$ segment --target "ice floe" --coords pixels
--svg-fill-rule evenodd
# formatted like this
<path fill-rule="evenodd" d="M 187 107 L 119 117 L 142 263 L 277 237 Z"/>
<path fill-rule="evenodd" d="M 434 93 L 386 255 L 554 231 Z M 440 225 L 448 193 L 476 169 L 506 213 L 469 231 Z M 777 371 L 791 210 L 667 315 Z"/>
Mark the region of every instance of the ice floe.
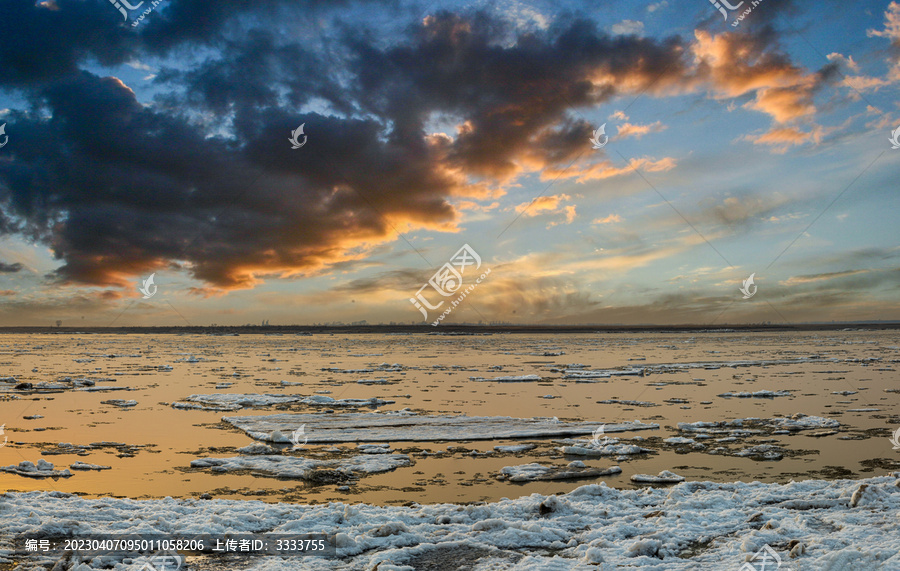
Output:
<path fill-rule="evenodd" d="M 771 398 L 783 396 L 791 396 L 790 391 L 782 391 L 761 390 L 752 392 L 747 391 L 735 392 L 728 392 L 717 395 L 718 397 L 729 398 L 733 397 L 738 398 Z"/>
<path fill-rule="evenodd" d="M 647 407 L 651 407 L 660 406 L 659 404 L 645 401 L 627 400 L 610 399 L 608 400 L 597 401 L 598 404 L 615 404 L 628 406 Z"/>
<path fill-rule="evenodd" d="M 62 470 L 55 470 L 53 464 L 42 459 L 35 463 L 28 461 L 23 461 L 18 464 L 4 467 L 0 467 L 0 472 L 6 472 L 22 476 L 34 478 L 61 477 L 70 477 L 73 475 L 68 469 Z"/>
<path fill-rule="evenodd" d="M 314 406 L 366 407 L 375 407 L 394 403 L 395 401 L 379 399 L 374 397 L 366 399 L 335 399 L 331 397 L 320 395 L 305 396 L 299 395 L 257 394 L 223 394 L 218 393 L 214 394 L 195 394 L 185 398 L 185 402 L 177 402 L 172 404 L 174 408 L 221 411 L 232 411 L 247 407 L 261 407 L 282 404 L 296 403 Z"/>
<path fill-rule="evenodd" d="M 631 481 L 638 483 L 663 484 L 684 482 L 685 478 L 670 471 L 665 470 L 656 475 L 657 476 L 642 474 L 636 474 L 631 477 Z"/>
<path fill-rule="evenodd" d="M 335 399 L 331 397 L 319 395 L 315 395 L 301 399 L 299 402 L 303 404 L 318 406 L 360 407 L 375 407 L 395 403 L 395 401 L 381 399 L 374 397 L 367 399 Z"/>
<path fill-rule="evenodd" d="M 735 453 L 734 456 L 750 457 L 757 460 L 778 460 L 782 459 L 785 453 L 785 449 L 776 445 L 768 444 L 761 444 L 747 448 Z"/>
<path fill-rule="evenodd" d="M 596 456 L 616 456 L 640 454 L 652 452 L 651 450 L 630 444 L 620 444 L 612 442 L 605 445 L 595 446 L 588 445 L 580 446 L 563 446 L 558 448 L 559 452 L 569 455 Z"/>
<path fill-rule="evenodd" d="M 494 450 L 499 452 L 510 453 L 518 453 L 523 452 L 534 449 L 537 446 L 533 444 L 518 444 L 516 445 L 502 445 L 494 446 Z"/>
<path fill-rule="evenodd" d="M 106 466 L 94 464 L 86 463 L 77 461 L 70 465 L 70 469 L 75 470 L 81 470 L 83 471 L 94 470 L 98 471 L 111 469 L 111 466 Z"/>
<path fill-rule="evenodd" d="M 705 422 L 701 421 L 690 423 L 681 422 L 677 424 L 678 429 L 684 432 L 718 434 L 723 433 L 748 432 L 747 428 L 780 429 L 788 431 L 795 431 L 820 428 L 836 428 L 841 426 L 839 421 L 816 416 L 808 416 L 801 413 L 797 413 L 788 418 L 779 417 L 770 419 L 752 418 L 737 419 L 728 421 Z"/>
<path fill-rule="evenodd" d="M 530 374 L 528 375 L 500 376 L 491 378 L 479 377 L 469 377 L 469 380 L 489 382 L 522 382 L 541 381 L 542 377 L 540 375 Z"/>
<path fill-rule="evenodd" d="M 446 416 L 442 415 L 418 415 L 407 413 L 316 414 L 284 413 L 282 414 L 233 417 L 223 417 L 223 421 L 245 432 L 252 438 L 263 441 L 271 441 L 273 432 L 288 434 L 302 425 L 307 425 L 306 433 L 309 443 L 486 440 L 592 434 L 597 427 L 597 423 L 579 422 L 561 422 L 555 419 L 535 418 Z M 659 428 L 656 424 L 625 423 L 604 425 L 606 433 Z"/>
<path fill-rule="evenodd" d="M 101 401 L 101 404 L 106 404 L 116 406 L 123 408 L 127 408 L 136 406 L 139 403 L 135 400 L 113 399 L 109 399 L 111 400 Z"/>
<path fill-rule="evenodd" d="M 227 458 L 201 458 L 190 462 L 192 468 L 209 468 L 213 472 L 219 473 L 249 470 L 272 477 L 307 480 L 316 482 L 341 481 L 357 475 L 384 472 L 411 464 L 410 457 L 402 454 L 387 454 L 371 455 L 367 454 L 332 460 L 316 460 L 302 457 L 271 455 L 242 456 Z"/>
<path fill-rule="evenodd" d="M 582 462 L 573 462 L 566 466 L 544 465 L 536 463 L 532 463 L 516 466 L 508 466 L 500 469 L 500 478 L 513 482 L 523 482 L 543 480 L 556 480 L 593 478 L 621 473 L 621 467 L 615 466 L 604 469 L 586 467 Z"/>

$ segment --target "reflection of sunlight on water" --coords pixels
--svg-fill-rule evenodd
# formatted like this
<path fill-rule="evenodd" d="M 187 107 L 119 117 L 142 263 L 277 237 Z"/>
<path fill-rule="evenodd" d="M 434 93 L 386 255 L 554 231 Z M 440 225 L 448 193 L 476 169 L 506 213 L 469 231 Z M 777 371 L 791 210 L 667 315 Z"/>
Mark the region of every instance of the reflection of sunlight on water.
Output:
<path fill-rule="evenodd" d="M 69 479 L 29 479 L 0 472 L 0 485 L 11 491 L 48 490 L 135 497 L 196 496 L 207 492 L 222 497 L 318 502 L 337 500 L 398 504 L 409 502 L 468 502 L 570 490 L 593 480 L 560 481 L 513 484 L 494 479 L 502 467 L 533 462 L 563 464 L 576 459 L 598 469 L 620 464 L 623 474 L 601 478 L 608 486 L 631 487 L 630 475 L 671 469 L 691 480 L 787 481 L 809 477 L 867 477 L 891 471 L 883 465 L 863 473 L 862 461 L 896 456 L 889 438 L 896 427 L 890 420 L 900 395 L 892 390 L 890 361 L 898 357 L 896 332 L 733 333 L 683 334 L 594 334 L 462 336 L 458 337 L 350 335 L 213 337 L 200 335 L 119 336 L 5 335 L 0 353 L 5 375 L 22 382 L 55 381 L 64 377 L 94 379 L 97 386 L 129 386 L 135 391 L 70 391 L 0 399 L 0 419 L 10 443 L 0 449 L 0 467 L 43 458 L 62 470 L 76 461 L 111 466 L 112 470 L 79 472 Z M 397 402 L 379 410 L 411 409 L 423 414 L 560 418 L 606 424 L 638 420 L 661 425 L 662 430 L 608 435 L 629 444 L 636 435 L 649 440 L 636 442 L 659 452 L 631 459 L 562 456 L 554 439 L 526 438 L 538 447 L 525 453 L 478 456 L 509 440 L 390 443 L 396 453 L 409 453 L 414 465 L 391 472 L 365 476 L 342 491 L 335 485 L 311 486 L 302 481 L 255 477 L 247 473 L 214 474 L 188 467 L 198 457 L 230 457 L 254 440 L 220 422 L 221 417 L 297 412 L 323 412 L 323 408 L 291 404 L 227 412 L 173 409 L 169 404 L 193 394 L 229 393 L 314 394 L 319 390 L 336 399 L 376 397 Z M 720 443 L 698 450 L 661 440 L 684 435 L 673 428 L 680 422 L 731 420 L 735 418 L 788 416 L 798 412 L 840 420 L 845 431 L 830 435 L 815 430 L 789 434 L 757 434 L 728 444 L 732 452 L 765 443 L 808 454 L 772 462 L 706 453 Z M 665 374 L 617 376 L 586 382 L 561 377 L 566 365 L 581 364 L 587 369 L 646 367 L 661 363 L 789 359 L 811 356 L 840 360 L 801 364 L 687 369 Z M 310 444 L 291 450 L 287 454 L 320 459 L 350 455 L 357 443 Z M 138 448 L 102 447 L 81 454 L 41 455 L 40 450 L 57 450 L 59 442 L 83 445 L 99 442 L 124 443 Z M 791 398 L 720 398 L 719 393 L 791 390 Z M 487 382 L 468 379 L 540 374 L 540 382 Z M 115 399 L 139 401 L 129 409 L 100 402 Z M 316 426 L 307 423 L 296 444 L 315 433 Z M 403 370 L 377 370 L 382 363 L 404 365 Z M 376 369 L 370 372 L 345 373 L 322 369 Z M 383 378 L 389 383 L 359 384 L 357 380 Z M 630 401 L 657 406 L 636 406 L 614 401 Z M 878 437 L 861 433 L 878 428 Z M 880 411 L 836 413 L 876 408 Z M 444 454 L 423 456 L 421 450 Z"/>

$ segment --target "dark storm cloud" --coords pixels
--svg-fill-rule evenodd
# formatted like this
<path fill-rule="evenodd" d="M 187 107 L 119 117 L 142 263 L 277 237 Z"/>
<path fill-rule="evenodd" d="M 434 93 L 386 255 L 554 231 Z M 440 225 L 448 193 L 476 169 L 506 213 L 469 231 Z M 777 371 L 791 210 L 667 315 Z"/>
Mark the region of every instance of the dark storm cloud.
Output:
<path fill-rule="evenodd" d="M 56 274 L 62 282 L 130 286 L 134 275 L 182 260 L 197 278 L 216 288 L 251 288 L 262 276 L 304 274 L 351 262 L 410 227 L 453 231 L 457 215 L 448 197 L 484 197 L 517 174 L 571 161 L 584 146 L 592 128 L 572 110 L 595 105 L 623 92 L 688 91 L 705 82 L 740 90 L 755 77 L 803 75 L 784 58 L 765 58 L 760 65 L 740 61 L 738 82 L 728 68 L 686 67 L 688 44 L 678 38 L 610 37 L 585 20 L 567 19 L 545 32 L 517 35 L 503 22 L 479 12 L 468 16 L 446 13 L 428 17 L 391 43 L 360 33 L 328 36 L 324 41 L 334 50 L 313 49 L 307 42 L 268 31 L 286 3 L 233 1 L 211 3 L 175 0 L 136 33 L 124 29 L 115 10 L 104 2 L 59 1 L 57 10 L 16 3 L 11 8 L 23 27 L 0 51 L 0 63 L 13 71 L 3 80 L 23 91 L 31 105 L 30 111 L 14 111 L 17 144 L 6 147 L 12 160 L 0 163 L 0 191 L 6 230 L 14 227 L 50 245 L 62 264 Z M 162 52 L 174 45 L 155 86 L 168 89 L 146 107 L 123 82 L 79 69 L 95 58 L 107 65 Z M 429 121 L 444 117 L 460 129 L 453 137 L 428 133 Z M 291 150 L 287 135 L 303 122 L 308 141 L 301 150 Z M 55 35 L 46 50 L 29 50 L 38 30 Z M 183 69 L 181 53 L 205 57 L 192 69 Z M 779 109 L 785 105 L 780 97 L 759 107 Z M 709 38 L 710 50 L 724 49 Z"/>
<path fill-rule="evenodd" d="M 44 99 L 53 112 L 51 121 L 23 120 L 17 124 L 27 160 L 0 165 L 0 175 L 9 182 L 9 205 L 33 224 L 43 224 L 57 257 L 65 261 L 58 273 L 61 279 L 101 285 L 125 285 L 129 275 L 179 259 L 190 261 L 196 277 L 221 287 L 247 287 L 254 283 L 252 273 L 280 273 L 319 267 L 341 259 L 358 241 L 376 240 L 393 232 L 389 222 L 439 226 L 454 214 L 443 198 L 455 183 L 430 165 L 428 154 L 379 141 L 379 127 L 372 122 L 343 120 L 311 114 L 301 117 L 273 108 L 234 121 L 238 132 L 245 138 L 242 147 L 221 138 L 206 138 L 182 116 L 159 113 L 140 105 L 131 91 L 118 80 L 83 74 L 45 89 Z M 298 120 L 309 123 L 308 133 L 316 139 L 301 153 L 292 152 L 286 137 Z"/>
<path fill-rule="evenodd" d="M 124 23 L 120 13 L 108 0 L 4 0 L 0 6 L 0 86 L 20 88 L 56 79 L 77 71 L 87 61 L 92 58 L 102 65 L 112 66 L 124 63 L 141 54 L 166 54 L 176 47 L 188 44 L 193 48 L 216 47 L 225 40 L 223 29 L 237 21 L 256 18 L 261 15 L 273 18 L 282 10 L 287 10 L 299 19 L 316 17 L 318 11 L 351 5 L 383 5 L 391 2 L 378 0 L 222 0 L 212 2 L 201 0 L 169 0 L 135 31 L 130 25 L 131 19 Z"/>
<path fill-rule="evenodd" d="M 24 266 L 20 263 L 14 263 L 10 264 L 2 262 L 0 262 L 0 273 L 16 273 L 22 270 Z"/>
<path fill-rule="evenodd" d="M 451 115 L 462 122 L 461 132 L 448 152 L 451 163 L 479 175 L 502 178 L 516 173 L 521 153 L 534 153 L 534 137 L 552 143 L 550 153 L 554 159 L 568 159 L 590 134 L 590 126 L 583 122 L 572 123 L 569 114 L 576 108 L 592 106 L 608 99 L 616 92 L 614 85 L 628 81 L 638 91 L 668 73 L 669 78 L 684 75 L 680 57 L 684 47 L 678 38 L 660 41 L 633 37 L 609 37 L 597 30 L 595 24 L 579 19 L 543 35 L 527 34 L 519 37 L 514 45 L 500 45 L 496 39 L 509 35 L 503 24 L 483 14 L 467 17 L 441 12 L 416 31 L 415 42 L 381 51 L 365 43 L 354 43 L 357 98 L 364 110 L 391 118 L 395 125 L 394 137 L 401 139 L 420 137 L 424 122 L 433 111 Z M 570 122 L 551 133 L 560 121 Z"/>
<path fill-rule="evenodd" d="M 0 6 L 0 87 L 22 88 L 53 80 L 77 71 L 87 58 L 95 58 L 101 65 L 113 65 L 127 60 L 136 47 L 125 29 L 117 24 L 121 22 L 120 14 L 107 1 L 55 0 L 51 3 L 38 4 L 31 0 L 4 0 Z"/>

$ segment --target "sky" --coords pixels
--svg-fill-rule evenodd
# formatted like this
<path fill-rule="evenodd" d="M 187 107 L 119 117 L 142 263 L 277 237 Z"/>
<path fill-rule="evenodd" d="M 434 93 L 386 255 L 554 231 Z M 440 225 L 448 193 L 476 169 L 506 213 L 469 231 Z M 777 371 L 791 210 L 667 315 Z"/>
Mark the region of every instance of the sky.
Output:
<path fill-rule="evenodd" d="M 695 324 L 782 323 L 900 319 L 900 168 L 900 109 L 900 2 L 777 1 L 714 4 L 712 0 L 612 1 L 194 0 L 124 2 L 113 0 L 3 0 L 0 11 L 0 326 L 117 326 L 366 323 Z"/>

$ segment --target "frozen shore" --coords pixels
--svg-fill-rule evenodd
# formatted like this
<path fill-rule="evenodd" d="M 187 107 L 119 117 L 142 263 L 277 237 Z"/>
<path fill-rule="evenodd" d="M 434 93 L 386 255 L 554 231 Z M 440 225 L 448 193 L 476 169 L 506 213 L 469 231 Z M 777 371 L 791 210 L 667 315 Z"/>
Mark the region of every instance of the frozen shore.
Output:
<path fill-rule="evenodd" d="M 19 534 L 156 533 L 160 534 L 291 533 L 335 533 L 338 558 L 253 556 L 245 559 L 239 568 L 263 571 L 352 569 L 390 571 L 425 569 L 457 569 L 461 561 L 471 564 L 471 569 L 564 570 L 593 570 L 625 567 L 656 571 L 708 569 L 737 569 L 762 546 L 768 544 L 784 561 L 779 569 L 830 571 L 853 569 L 900 569 L 900 472 L 889 475 L 862 480 L 810 480 L 785 484 L 686 482 L 672 486 L 619 490 L 596 484 L 585 485 L 567 494 L 554 496 L 533 495 L 481 505 L 442 504 L 383 507 L 364 504 L 303 505 L 223 500 L 180 500 L 84 499 L 56 492 L 7 493 L 0 497 L 0 542 L 5 543 Z M 139 569 L 141 560 L 102 562 L 97 558 L 53 568 L 78 571 Z M 233 563 L 210 556 L 188 561 L 182 569 L 234 569 Z M 19 561 L 22 569 L 50 569 L 55 562 L 32 554 L 27 561 Z M 9 562 L 10 551 L 0 549 L 0 562 Z"/>

